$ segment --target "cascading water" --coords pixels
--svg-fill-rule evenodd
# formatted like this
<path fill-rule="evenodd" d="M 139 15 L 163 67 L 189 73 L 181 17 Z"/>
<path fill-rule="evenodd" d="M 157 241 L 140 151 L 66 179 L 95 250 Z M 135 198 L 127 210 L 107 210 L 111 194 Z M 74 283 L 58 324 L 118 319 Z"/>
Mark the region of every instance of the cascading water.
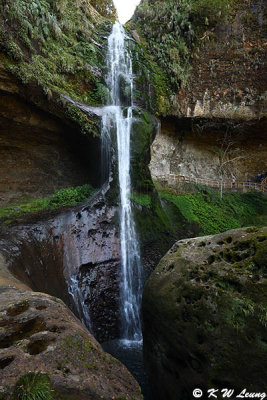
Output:
<path fill-rule="evenodd" d="M 112 119 L 116 130 L 118 162 L 120 197 L 120 234 L 122 261 L 121 305 L 122 321 L 122 338 L 133 341 L 138 341 L 142 340 L 140 313 L 141 296 L 142 286 L 142 268 L 140 260 L 139 244 L 137 238 L 131 205 L 130 194 L 131 189 L 130 168 L 130 140 L 133 117 L 133 80 L 132 63 L 130 55 L 125 45 L 125 33 L 123 28 L 118 22 L 113 25 L 112 32 L 108 39 L 108 55 L 107 59 L 109 72 L 107 80 L 110 92 L 111 107 L 107 107 L 107 111 Z M 102 124 L 105 135 L 107 128 L 105 124 L 108 120 L 103 117 Z"/>
<path fill-rule="evenodd" d="M 121 304 L 122 340 L 115 340 L 101 344 L 103 349 L 122 361 L 130 370 L 141 385 L 145 398 L 149 400 L 149 390 L 143 364 L 142 349 L 142 335 L 140 313 L 143 279 L 143 274 L 140 256 L 139 243 L 137 237 L 130 197 L 131 187 L 130 168 L 131 148 L 130 150 L 132 124 L 134 120 L 133 89 L 134 83 L 131 56 L 125 45 L 127 38 L 123 28 L 119 23 L 115 23 L 111 34 L 108 39 L 108 50 L 107 65 L 109 73 L 107 81 L 110 91 L 110 98 L 111 106 L 105 107 L 106 116 L 102 120 L 102 135 L 103 143 L 107 143 L 104 135 L 111 137 L 112 126 L 116 132 L 119 186 L 120 190 L 120 232 L 122 273 L 121 286 Z"/>
<path fill-rule="evenodd" d="M 67 97 L 65 97 L 86 112 L 97 114 L 102 117 L 102 147 L 101 151 L 102 165 L 102 183 L 107 182 L 108 188 L 110 178 L 110 163 L 112 158 L 111 143 L 115 131 L 116 135 L 119 185 L 120 193 L 120 232 L 121 254 L 121 339 L 102 343 L 103 349 L 119 359 L 127 366 L 141 385 L 145 399 L 149 399 L 149 390 L 143 365 L 142 348 L 142 335 L 140 314 L 143 280 L 143 272 L 140 257 L 139 243 L 137 237 L 130 197 L 131 189 L 130 168 L 131 150 L 130 152 L 132 124 L 134 120 L 135 108 L 133 102 L 133 93 L 134 81 L 131 56 L 126 46 L 127 40 L 124 29 L 119 23 L 115 23 L 111 34 L 108 39 L 107 67 L 108 71 L 107 81 L 110 95 L 110 105 L 100 108 L 91 107 L 78 103 Z M 84 287 L 74 279 L 71 279 L 69 291 L 74 298 L 74 291 L 78 297 L 74 299 L 77 308 L 86 318 L 86 325 L 90 327 L 90 316 L 84 311 L 83 306 Z"/>

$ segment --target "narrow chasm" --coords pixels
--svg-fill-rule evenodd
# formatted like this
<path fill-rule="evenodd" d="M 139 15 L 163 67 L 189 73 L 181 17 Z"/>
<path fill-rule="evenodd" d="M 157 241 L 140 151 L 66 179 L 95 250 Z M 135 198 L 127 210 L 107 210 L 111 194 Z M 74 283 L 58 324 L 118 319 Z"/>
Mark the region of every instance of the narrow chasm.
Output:
<path fill-rule="evenodd" d="M 266 157 L 267 83 L 265 74 L 267 5 L 261 1 L 189 0 L 178 2 L 171 0 L 141 0 L 130 20 L 122 26 L 122 9 L 116 10 L 112 0 L 93 1 L 4 0 L 0 4 L 0 398 L 4 400 L 32 399 L 61 400 L 110 399 L 121 400 L 191 400 L 195 397 L 207 397 L 214 387 L 219 399 L 243 392 L 244 397 L 265 397 L 266 350 L 267 170 Z"/>

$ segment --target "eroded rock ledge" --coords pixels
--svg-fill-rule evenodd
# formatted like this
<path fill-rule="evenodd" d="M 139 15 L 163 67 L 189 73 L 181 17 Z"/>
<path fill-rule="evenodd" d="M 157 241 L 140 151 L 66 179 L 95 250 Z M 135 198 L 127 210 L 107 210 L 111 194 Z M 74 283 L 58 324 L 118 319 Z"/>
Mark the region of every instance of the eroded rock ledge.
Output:
<path fill-rule="evenodd" d="M 266 293 L 267 239 L 267 228 L 243 228 L 229 231 L 216 235 L 178 241 L 160 262 L 145 286 L 143 298 L 144 344 L 145 361 L 150 379 L 153 383 L 154 399 L 163 400 L 192 399 L 192 391 L 197 387 L 205 391 L 210 388 L 231 388 L 240 391 L 245 388 L 251 392 L 264 392 L 265 372 L 267 367 L 266 346 L 267 339 L 266 330 Z"/>
<path fill-rule="evenodd" d="M 16 382 L 19 378 L 30 371 L 35 372 L 42 372 L 48 374 L 51 379 L 54 392 L 56 399 L 74 399 L 78 400 L 101 399 L 141 399 L 139 387 L 126 368 L 118 361 L 103 351 L 101 347 L 93 337 L 60 299 L 42 293 L 32 292 L 9 274 L 1 258 L 0 270 L 0 399 L 10 399 Z"/>

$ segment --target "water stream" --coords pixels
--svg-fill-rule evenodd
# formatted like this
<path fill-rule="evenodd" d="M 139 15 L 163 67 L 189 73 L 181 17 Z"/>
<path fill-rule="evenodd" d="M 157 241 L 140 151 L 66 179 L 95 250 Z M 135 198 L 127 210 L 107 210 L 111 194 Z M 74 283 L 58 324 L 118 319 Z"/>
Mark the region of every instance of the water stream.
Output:
<path fill-rule="evenodd" d="M 130 198 L 131 190 L 130 164 L 131 158 L 131 134 L 135 108 L 133 96 L 134 80 L 131 55 L 127 47 L 127 37 L 121 24 L 116 22 L 108 39 L 107 66 L 108 73 L 107 80 L 110 100 L 109 105 L 99 108 L 87 106 L 76 102 L 66 96 L 67 100 L 72 102 L 86 112 L 99 115 L 102 121 L 101 132 L 102 183 L 106 182 L 110 177 L 111 149 L 111 142 L 116 140 L 118 177 L 120 200 L 120 230 L 121 264 L 120 308 L 121 330 L 120 338 L 106 343 L 102 343 L 103 349 L 110 353 L 124 363 L 132 373 L 142 387 L 146 399 L 149 399 L 148 388 L 143 364 L 142 347 L 142 332 L 140 312 L 141 306 L 142 291 L 144 280 L 139 245 Z M 70 285 L 70 294 L 77 293 L 77 283 L 74 278 Z M 80 296 L 76 300 L 78 311 L 82 305 L 82 288 L 78 285 Z M 86 324 L 89 328 L 90 317 L 82 309 L 83 313 L 88 320 Z"/>
<path fill-rule="evenodd" d="M 122 339 L 129 341 L 142 341 L 142 336 L 140 314 L 140 310 L 142 290 L 142 268 L 139 247 L 131 205 L 130 194 L 131 190 L 130 167 L 130 155 L 131 131 L 133 119 L 133 77 L 131 56 L 126 46 L 126 35 L 122 26 L 117 21 L 113 26 L 112 32 L 108 39 L 108 52 L 107 56 L 108 76 L 107 81 L 110 92 L 110 97 L 111 107 L 109 107 L 109 114 L 112 119 L 116 130 L 117 150 L 119 183 L 120 193 L 120 235 L 122 262 L 121 281 L 121 324 L 122 328 L 121 335 Z M 103 125 L 103 131 L 107 136 L 107 126 Z M 102 124 L 108 120 L 103 117 Z"/>
<path fill-rule="evenodd" d="M 134 76 L 133 76 L 131 56 L 127 48 L 125 31 L 120 23 L 115 23 L 111 34 L 108 39 L 108 51 L 107 58 L 108 76 L 107 81 L 110 92 L 110 98 L 111 106 L 106 108 L 109 117 L 102 118 L 102 145 L 108 143 L 107 136 L 110 138 L 109 127 L 114 125 L 116 133 L 118 168 L 120 196 L 120 227 L 121 261 L 122 266 L 121 275 L 121 339 L 101 344 L 105 350 L 110 353 L 124 363 L 132 373 L 141 386 L 147 400 L 150 396 L 143 364 L 142 343 L 142 331 L 140 314 L 143 280 L 143 273 L 140 256 L 140 251 L 130 199 L 131 187 L 130 167 L 131 153 L 131 134 L 134 108 L 133 99 Z M 103 155 L 107 154 L 108 150 L 104 150 Z"/>

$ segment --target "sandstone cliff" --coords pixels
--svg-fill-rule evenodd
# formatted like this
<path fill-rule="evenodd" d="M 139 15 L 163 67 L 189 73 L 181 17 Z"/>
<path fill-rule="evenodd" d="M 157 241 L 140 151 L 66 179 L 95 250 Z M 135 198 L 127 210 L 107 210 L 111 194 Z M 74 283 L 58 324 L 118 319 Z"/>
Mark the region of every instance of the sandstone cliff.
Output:
<path fill-rule="evenodd" d="M 151 54 L 154 60 L 164 72 L 168 84 L 164 93 L 166 104 L 165 113 L 175 115 L 190 117 L 241 118 L 253 119 L 266 115 L 266 94 L 267 84 L 265 71 L 266 49 L 266 13 L 267 7 L 264 2 L 242 0 L 229 2 L 222 0 L 214 2 L 207 0 L 197 1 L 193 0 L 174 2 L 166 2 L 147 0 L 143 0 L 137 9 L 129 27 L 137 30 L 146 52 Z"/>
<path fill-rule="evenodd" d="M 160 175 L 176 174 L 205 179 L 220 179 L 220 155 L 231 141 L 229 153 L 226 158 L 235 160 L 229 163 L 223 172 L 224 179 L 229 180 L 234 178 L 239 181 L 255 180 L 257 173 L 265 173 L 267 168 L 265 135 L 266 136 L 267 93 L 266 60 L 266 2 L 238 0 L 228 1 L 220 0 L 213 2 L 208 0 L 164 1 L 143 0 L 137 8 L 134 16 L 128 26 L 139 41 L 138 50 L 143 55 L 142 62 L 150 71 L 150 75 L 144 74 L 139 85 L 148 86 L 153 100 L 143 99 L 160 117 L 162 126 L 153 145 L 151 171 L 154 181 L 158 180 Z"/>
<path fill-rule="evenodd" d="M 43 197 L 62 187 L 80 185 L 89 181 L 94 185 L 98 185 L 100 180 L 100 168 L 93 168 L 97 165 L 100 149 L 99 136 L 99 119 L 92 114 L 84 112 L 68 100 L 67 96 L 87 104 L 97 105 L 105 102 L 106 92 L 103 69 L 105 65 L 105 38 L 111 28 L 111 22 L 114 18 L 115 14 L 112 2 L 102 1 L 97 10 L 87 1 L 57 1 L 52 3 L 48 1 L 5 1 L 0 1 L 0 103 L 1 145 L 0 202 L 1 206 L 21 202 L 34 197 Z"/>

